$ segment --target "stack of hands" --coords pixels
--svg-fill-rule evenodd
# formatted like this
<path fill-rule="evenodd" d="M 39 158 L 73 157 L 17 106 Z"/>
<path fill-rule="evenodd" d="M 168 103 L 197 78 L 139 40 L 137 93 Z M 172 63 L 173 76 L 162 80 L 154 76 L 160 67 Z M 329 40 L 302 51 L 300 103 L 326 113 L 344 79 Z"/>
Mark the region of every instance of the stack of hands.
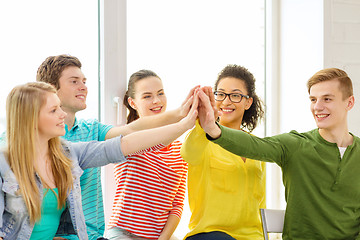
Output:
<path fill-rule="evenodd" d="M 195 121 L 198 119 L 201 126 L 208 135 L 213 138 L 217 138 L 221 135 L 221 131 L 217 124 L 215 123 L 217 118 L 219 117 L 219 113 L 215 106 L 215 101 L 213 91 L 211 87 L 207 86 L 202 87 L 197 86 L 191 90 L 187 98 L 182 106 L 182 111 L 186 112 L 187 116 L 182 120 L 186 124 L 189 129 L 195 125 Z"/>

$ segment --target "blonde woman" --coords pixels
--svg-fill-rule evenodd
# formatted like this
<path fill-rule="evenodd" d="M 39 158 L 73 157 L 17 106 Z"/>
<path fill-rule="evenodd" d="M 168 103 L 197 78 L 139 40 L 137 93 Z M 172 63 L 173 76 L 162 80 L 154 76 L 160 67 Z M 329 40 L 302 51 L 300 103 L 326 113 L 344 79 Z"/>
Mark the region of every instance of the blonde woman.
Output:
<path fill-rule="evenodd" d="M 81 192 L 79 179 L 84 169 L 102 166 L 110 163 L 125 161 L 127 155 L 158 144 L 168 144 L 194 125 L 197 114 L 197 95 L 194 99 L 193 105 L 187 117 L 180 122 L 159 128 L 142 131 L 102 142 L 73 143 L 61 141 L 59 137 L 65 134 L 64 121 L 66 114 L 60 107 L 60 101 L 56 93 L 55 88 L 48 84 L 37 82 L 15 87 L 10 93 L 7 99 L 7 146 L 5 151 L 0 153 L 0 239 L 51 239 L 55 236 L 61 222 L 61 218 L 66 214 L 70 214 L 72 221 L 72 227 L 80 240 L 88 239 L 81 204 Z"/>

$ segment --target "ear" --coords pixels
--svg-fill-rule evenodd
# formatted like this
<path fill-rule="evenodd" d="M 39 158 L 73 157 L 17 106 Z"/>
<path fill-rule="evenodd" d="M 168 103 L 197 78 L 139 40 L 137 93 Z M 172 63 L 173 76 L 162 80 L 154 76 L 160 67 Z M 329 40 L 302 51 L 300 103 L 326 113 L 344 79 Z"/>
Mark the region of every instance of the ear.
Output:
<path fill-rule="evenodd" d="M 128 97 L 127 102 L 128 100 L 129 105 L 135 110 L 137 110 L 136 107 L 136 105 L 134 101 L 131 97 Z"/>
<path fill-rule="evenodd" d="M 253 98 L 251 97 L 247 99 L 246 98 L 245 109 L 246 110 L 248 110 L 251 106 L 253 102 Z"/>
<path fill-rule="evenodd" d="M 347 101 L 347 110 L 350 111 L 353 107 L 355 103 L 355 99 L 353 95 L 349 97 Z"/>

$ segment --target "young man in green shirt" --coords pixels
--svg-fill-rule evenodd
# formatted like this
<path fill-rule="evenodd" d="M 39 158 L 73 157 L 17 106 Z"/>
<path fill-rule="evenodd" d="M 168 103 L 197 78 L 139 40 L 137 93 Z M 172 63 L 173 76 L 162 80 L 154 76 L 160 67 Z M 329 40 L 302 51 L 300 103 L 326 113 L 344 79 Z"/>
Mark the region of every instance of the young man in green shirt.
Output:
<path fill-rule="evenodd" d="M 206 133 L 208 138 L 234 154 L 262 161 L 274 162 L 282 168 L 286 199 L 287 203 L 283 235 L 283 239 L 360 239 L 360 139 L 349 132 L 347 120 L 348 112 L 353 108 L 355 100 L 353 94 L 352 82 L 344 71 L 334 68 L 321 70 L 311 77 L 307 84 L 309 94 L 311 110 L 318 128 L 304 133 L 299 133 L 295 131 L 270 137 L 260 138 L 238 131 L 221 126 L 216 124 L 213 112 L 212 102 L 207 95 L 201 92 L 199 96 L 202 104 L 199 113 L 200 122 Z"/>

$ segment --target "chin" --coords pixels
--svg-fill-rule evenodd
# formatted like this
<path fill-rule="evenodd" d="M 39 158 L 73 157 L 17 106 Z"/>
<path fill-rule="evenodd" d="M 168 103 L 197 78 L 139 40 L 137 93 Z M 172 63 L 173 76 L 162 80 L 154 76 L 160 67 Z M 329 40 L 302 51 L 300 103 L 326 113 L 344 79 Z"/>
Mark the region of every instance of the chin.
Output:
<path fill-rule="evenodd" d="M 327 126 L 322 125 L 324 124 L 317 124 L 318 129 L 325 130 L 329 129 L 329 127 Z"/>

